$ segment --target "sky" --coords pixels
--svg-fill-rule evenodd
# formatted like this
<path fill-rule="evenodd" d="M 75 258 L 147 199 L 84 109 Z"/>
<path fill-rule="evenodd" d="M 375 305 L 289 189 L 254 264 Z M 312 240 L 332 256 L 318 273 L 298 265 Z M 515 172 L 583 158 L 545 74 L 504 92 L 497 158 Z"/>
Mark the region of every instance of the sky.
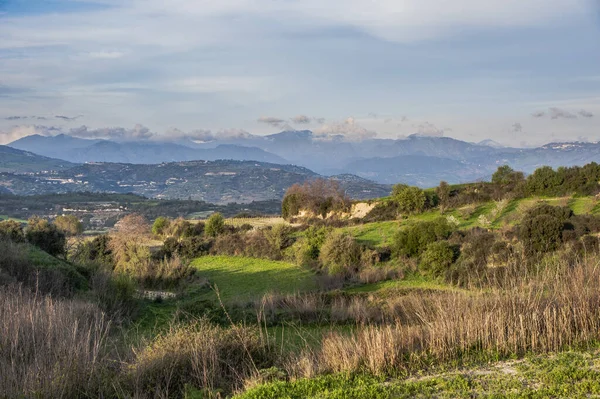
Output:
<path fill-rule="evenodd" d="M 0 145 L 32 133 L 48 134 L 69 133 L 101 129 L 135 135 L 143 131 L 159 137 L 209 131 L 214 135 L 269 134 L 288 129 L 309 129 L 322 134 L 344 134 L 353 140 L 371 137 L 396 138 L 414 134 L 449 136 L 474 143 L 488 138 L 510 146 L 532 146 L 554 141 L 600 141 L 600 0 L 113 0 L 0 0 Z"/>

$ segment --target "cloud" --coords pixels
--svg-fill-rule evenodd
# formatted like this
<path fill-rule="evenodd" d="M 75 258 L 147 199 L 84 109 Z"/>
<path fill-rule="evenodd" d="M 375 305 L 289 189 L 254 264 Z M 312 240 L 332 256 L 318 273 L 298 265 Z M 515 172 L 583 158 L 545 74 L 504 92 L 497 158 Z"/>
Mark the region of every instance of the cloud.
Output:
<path fill-rule="evenodd" d="M 96 52 L 91 52 L 87 53 L 87 57 L 94 59 L 116 59 L 121 58 L 125 55 L 123 52 L 115 51 L 100 51 Z"/>
<path fill-rule="evenodd" d="M 291 121 L 296 124 L 307 124 L 311 123 L 312 119 L 309 117 L 305 115 L 298 115 L 290 119 Z"/>
<path fill-rule="evenodd" d="M 549 114 L 551 119 L 576 119 L 577 117 L 576 115 L 564 109 L 553 107 L 549 109 Z"/>
<path fill-rule="evenodd" d="M 27 117 L 25 116 L 11 116 L 4 118 L 5 120 L 12 121 L 16 120 L 27 119 Z"/>
<path fill-rule="evenodd" d="M 5 131 L 0 130 L 0 144 L 7 144 L 24 137 L 32 135 L 36 135 L 49 136 L 55 134 L 60 133 L 60 128 L 55 127 L 51 126 L 27 125 L 21 125 L 17 126 L 14 126 Z"/>
<path fill-rule="evenodd" d="M 512 125 L 512 131 L 515 132 L 522 132 L 523 128 L 521 124 L 517 122 Z"/>
<path fill-rule="evenodd" d="M 316 123 L 320 124 L 324 124 L 326 122 L 326 118 L 320 117 L 314 117 L 313 119 Z"/>
<path fill-rule="evenodd" d="M 579 115 L 586 118 L 590 118 L 594 117 L 594 114 L 588 111 L 581 109 L 578 113 Z"/>
<path fill-rule="evenodd" d="M 69 131 L 69 135 L 76 137 L 91 139 L 108 139 L 118 141 L 133 141 L 148 140 L 154 137 L 155 133 L 151 132 L 148 128 L 140 124 L 136 124 L 132 129 L 127 129 L 120 127 L 109 128 L 89 129 L 87 126 L 83 125 L 77 128 L 74 128 Z"/>
<path fill-rule="evenodd" d="M 536 111 L 532 113 L 531 116 L 535 118 L 541 118 L 545 116 L 546 114 L 546 112 L 544 111 Z"/>
<path fill-rule="evenodd" d="M 269 117 L 261 116 L 257 121 L 257 122 L 267 124 L 273 127 L 281 127 L 281 125 L 285 123 L 285 120 L 279 118 L 273 117 Z"/>
<path fill-rule="evenodd" d="M 440 129 L 435 125 L 431 123 L 426 121 L 418 125 L 416 134 L 419 136 L 432 137 L 443 137 L 445 131 L 449 131 L 452 129 L 446 128 Z"/>
<path fill-rule="evenodd" d="M 349 117 L 345 120 L 337 123 L 325 124 L 314 131 L 317 137 L 321 139 L 331 139 L 336 136 L 340 136 L 349 141 L 359 141 L 376 137 L 377 136 L 376 132 L 366 129 L 357 123 L 354 117 Z"/>
<path fill-rule="evenodd" d="M 74 117 L 70 117 L 62 115 L 56 115 L 55 118 L 70 122 L 73 121 L 74 121 L 83 116 L 84 115 L 78 115 Z"/>

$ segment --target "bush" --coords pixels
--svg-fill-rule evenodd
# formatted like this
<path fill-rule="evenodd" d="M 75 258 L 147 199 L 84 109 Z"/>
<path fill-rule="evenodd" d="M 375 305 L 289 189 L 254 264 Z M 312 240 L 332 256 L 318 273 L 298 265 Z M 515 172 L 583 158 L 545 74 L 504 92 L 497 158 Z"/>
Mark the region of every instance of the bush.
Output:
<path fill-rule="evenodd" d="M 205 227 L 205 234 L 210 237 L 216 237 L 223 233 L 225 229 L 224 220 L 222 214 L 217 212 L 211 215 L 207 221 Z"/>
<path fill-rule="evenodd" d="M 136 352 L 136 357 L 130 367 L 130 380 L 137 397 L 144 397 L 150 392 L 164 396 L 183 397 L 186 385 L 190 385 L 207 393 L 210 397 L 219 391 L 227 395 L 242 387 L 245 380 L 256 375 L 260 369 L 271 367 L 273 362 L 272 355 L 268 350 L 268 346 L 255 329 L 237 326 L 225 328 L 213 326 L 207 319 L 201 319 L 192 324 L 173 328 L 168 332 L 158 337 L 147 346 Z"/>
<path fill-rule="evenodd" d="M 422 273 L 436 278 L 439 277 L 444 277 L 456 259 L 456 252 L 447 241 L 439 241 L 429 244 L 421 256 L 419 267 Z"/>
<path fill-rule="evenodd" d="M 434 221 L 421 222 L 398 231 L 395 237 L 392 250 L 396 256 L 403 256 L 412 257 L 420 255 L 426 248 L 430 244 L 436 241 L 448 238 L 452 232 L 452 228 L 446 218 L 439 218 Z"/>
<path fill-rule="evenodd" d="M 58 230 L 56 226 L 41 218 L 34 217 L 29 219 L 25 232 L 27 241 L 43 250 L 51 255 L 55 256 L 64 255 L 66 247 L 66 237 L 64 233 Z"/>
<path fill-rule="evenodd" d="M 83 233 L 83 225 L 77 217 L 73 215 L 63 215 L 57 217 L 54 221 L 54 225 L 67 236 L 77 236 Z"/>
<path fill-rule="evenodd" d="M 309 212 L 313 215 L 319 215 L 325 218 L 328 213 L 332 211 L 344 211 L 349 209 L 350 201 L 337 181 L 333 180 L 319 179 L 315 179 L 304 183 L 303 185 L 295 184 L 287 190 L 282 202 L 282 215 L 285 219 L 289 219 L 299 214 L 300 210 L 305 210 Z"/>
<path fill-rule="evenodd" d="M 165 235 L 168 230 L 170 226 L 170 220 L 165 217 L 161 217 L 156 218 L 152 226 L 152 233 L 156 236 L 160 236 L 158 237 Z"/>
<path fill-rule="evenodd" d="M 5 240 L 9 240 L 15 242 L 25 242 L 25 236 L 21 224 L 15 221 L 10 220 L 0 222 L 0 239 Z"/>
<path fill-rule="evenodd" d="M 392 196 L 394 200 L 398 205 L 399 212 L 410 213 L 415 213 L 422 212 L 425 208 L 427 197 L 421 188 L 398 184 L 393 187 Z"/>
<path fill-rule="evenodd" d="M 335 231 L 328 235 L 323 244 L 320 251 L 319 259 L 327 272 L 331 275 L 341 275 L 348 276 L 358 271 L 361 264 L 361 248 L 352 235 L 346 232 Z"/>
<path fill-rule="evenodd" d="M 554 207 L 544 204 L 528 211 L 523 219 L 519 229 L 519 236 L 523 243 L 526 256 L 530 257 L 547 252 L 552 252 L 559 248 L 562 241 L 562 235 L 566 223 L 573 213 L 569 208 L 563 207 Z"/>

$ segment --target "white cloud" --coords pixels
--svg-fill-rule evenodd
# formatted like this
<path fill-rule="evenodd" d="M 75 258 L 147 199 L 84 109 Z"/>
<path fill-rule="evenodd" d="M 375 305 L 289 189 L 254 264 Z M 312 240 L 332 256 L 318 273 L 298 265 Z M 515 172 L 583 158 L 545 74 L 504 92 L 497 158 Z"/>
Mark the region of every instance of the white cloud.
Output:
<path fill-rule="evenodd" d="M 122 58 L 125 54 L 125 53 L 118 51 L 100 51 L 96 52 L 91 52 L 87 53 L 88 57 L 94 59 L 115 59 Z"/>
<path fill-rule="evenodd" d="M 316 129 L 314 132 L 318 138 L 325 139 L 330 139 L 336 136 L 343 136 L 346 140 L 353 141 L 358 141 L 366 139 L 373 138 L 377 136 L 376 132 L 365 128 L 358 123 L 356 121 L 354 117 L 348 117 L 347 119 L 341 122 L 327 123 Z"/>

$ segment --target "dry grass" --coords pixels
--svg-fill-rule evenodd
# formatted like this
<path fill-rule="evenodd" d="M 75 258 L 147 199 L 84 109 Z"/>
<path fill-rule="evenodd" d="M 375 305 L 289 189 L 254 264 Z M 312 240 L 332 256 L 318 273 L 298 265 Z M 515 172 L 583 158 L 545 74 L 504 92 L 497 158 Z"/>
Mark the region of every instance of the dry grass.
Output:
<path fill-rule="evenodd" d="M 39 296 L 17 286 L 2 286 L 0 290 L 0 397 L 7 398 L 27 397 L 62 398 L 78 398 L 85 393 L 94 396 L 102 389 L 103 345 L 108 333 L 109 325 L 102 312 L 95 305 L 72 300 L 55 300 L 50 297 Z"/>
<path fill-rule="evenodd" d="M 264 341 L 256 328 L 250 328 L 234 325 L 228 329 L 215 326 L 203 318 L 193 323 L 183 326 L 175 326 L 167 333 L 158 337 L 138 352 L 129 369 L 129 376 L 135 397 L 145 397 L 150 393 L 157 398 L 182 397 L 187 384 L 203 391 L 207 397 L 220 397 L 218 391 L 229 393 L 233 390 L 241 388 L 246 380 L 256 379 L 259 369 L 269 367 L 272 363 L 268 344 Z"/>
<path fill-rule="evenodd" d="M 398 317 L 395 323 L 365 326 L 350 335 L 333 333 L 325 337 L 319 350 L 309 351 L 290 362 L 290 373 L 295 376 L 305 376 L 305 369 L 318 373 L 366 371 L 375 374 L 387 374 L 418 369 L 426 365 L 425 361 L 440 362 L 459 359 L 472 355 L 493 354 L 497 356 L 523 355 L 528 352 L 542 353 L 558 351 L 567 347 L 593 342 L 600 339 L 600 292 L 597 288 L 600 284 L 600 270 L 596 259 L 589 259 L 570 269 L 565 265 L 552 265 L 532 279 L 518 279 L 505 283 L 504 289 L 490 289 L 476 293 L 452 292 L 441 295 L 410 296 L 397 306 Z"/>

